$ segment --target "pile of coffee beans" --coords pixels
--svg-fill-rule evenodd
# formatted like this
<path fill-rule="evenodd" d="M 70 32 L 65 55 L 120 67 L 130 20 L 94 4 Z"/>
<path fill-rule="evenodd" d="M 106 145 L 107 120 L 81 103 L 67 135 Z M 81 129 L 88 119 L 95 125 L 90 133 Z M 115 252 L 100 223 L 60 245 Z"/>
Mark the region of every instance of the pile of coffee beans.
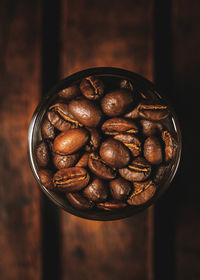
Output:
<path fill-rule="evenodd" d="M 42 139 L 35 149 L 35 153 L 38 166 L 38 174 L 41 182 L 48 190 L 58 193 L 65 198 L 71 206 L 79 210 L 100 211 L 122 211 L 126 209 L 140 206 L 150 202 L 160 188 L 165 177 L 168 172 L 177 152 L 177 144 L 176 135 L 172 134 L 167 126 L 167 121 L 170 117 L 171 112 L 166 104 L 161 103 L 161 99 L 150 93 L 141 91 L 131 80 L 100 76 L 88 76 L 58 92 L 55 101 L 48 109 L 43 119 L 41 130 Z"/>

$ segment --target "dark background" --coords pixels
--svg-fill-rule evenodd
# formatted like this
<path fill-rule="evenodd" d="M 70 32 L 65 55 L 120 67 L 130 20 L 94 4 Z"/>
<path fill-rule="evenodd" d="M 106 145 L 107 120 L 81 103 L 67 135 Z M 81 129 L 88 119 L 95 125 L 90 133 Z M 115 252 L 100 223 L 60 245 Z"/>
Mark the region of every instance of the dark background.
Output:
<path fill-rule="evenodd" d="M 66 280 L 71 279 L 122 280 L 158 280 L 163 279 L 200 280 L 200 210 L 199 197 L 200 193 L 199 178 L 199 98 L 200 86 L 199 82 L 200 64 L 200 0 L 172 0 L 168 1 L 152 0 L 60 0 L 56 1 L 22 0 L 0 0 L 0 7 L 0 224 L 0 280 L 30 280 L 49 279 Z M 178 171 L 168 191 L 154 206 L 132 218 L 113 222 L 97 222 L 80 219 L 58 209 L 41 194 L 28 165 L 27 154 L 27 130 L 33 113 L 41 97 L 60 79 L 80 70 L 97 66 L 108 66 L 124 68 L 138 73 L 157 84 L 167 97 L 177 113 L 181 126 L 183 142 L 183 149 L 181 161 Z"/>

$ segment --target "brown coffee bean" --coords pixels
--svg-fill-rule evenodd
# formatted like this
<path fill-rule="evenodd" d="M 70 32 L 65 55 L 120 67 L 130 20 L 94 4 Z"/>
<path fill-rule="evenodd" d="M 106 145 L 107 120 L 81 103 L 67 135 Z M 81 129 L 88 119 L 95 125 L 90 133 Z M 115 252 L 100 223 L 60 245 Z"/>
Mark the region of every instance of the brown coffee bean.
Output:
<path fill-rule="evenodd" d="M 144 119 L 140 120 L 140 123 L 142 127 L 142 133 L 146 136 L 151 136 L 155 134 L 160 131 L 162 131 L 163 128 L 161 123 L 157 122 Z"/>
<path fill-rule="evenodd" d="M 113 138 L 117 140 L 122 142 L 131 152 L 134 157 L 137 157 L 141 152 L 141 143 L 139 139 L 134 135 L 130 134 L 118 134 L 113 137 Z"/>
<path fill-rule="evenodd" d="M 72 115 L 82 124 L 89 127 L 97 127 L 100 122 L 102 115 L 102 113 L 98 106 L 93 103 L 92 101 L 84 99 L 80 99 L 78 100 L 72 100 L 69 104 L 69 110 Z"/>
<path fill-rule="evenodd" d="M 127 90 L 133 91 L 134 89 L 132 82 L 129 80 L 124 79 L 120 81 L 120 88 L 129 89 Z"/>
<path fill-rule="evenodd" d="M 80 89 L 84 96 L 89 99 L 93 100 L 97 100 L 98 99 L 102 96 L 103 96 L 104 92 L 104 85 L 102 81 L 98 78 L 95 76 L 90 76 L 84 79 L 83 79 L 80 85 Z"/>
<path fill-rule="evenodd" d="M 121 176 L 125 179 L 129 181 L 142 181 L 146 180 L 149 176 L 151 172 L 151 166 L 145 159 L 141 157 L 137 157 L 125 168 L 119 169 L 119 172 Z"/>
<path fill-rule="evenodd" d="M 36 159 L 39 166 L 42 167 L 47 167 L 49 165 L 50 161 L 50 155 L 49 151 L 48 146 L 44 141 L 41 141 L 36 147 L 35 151 L 36 155 Z"/>
<path fill-rule="evenodd" d="M 90 133 L 90 139 L 88 143 L 85 147 L 85 150 L 89 152 L 93 152 L 93 151 L 97 150 L 100 144 L 101 138 L 101 136 L 99 132 L 96 128 L 91 128 L 87 127 L 87 129 Z"/>
<path fill-rule="evenodd" d="M 165 144 L 165 161 L 168 162 L 174 158 L 176 153 L 177 148 L 177 144 L 175 139 L 174 139 L 169 131 L 166 130 L 162 132 L 162 138 Z"/>
<path fill-rule="evenodd" d="M 133 98 L 133 93 L 130 91 L 126 89 L 120 89 L 108 93 L 102 98 L 101 102 L 101 106 L 104 113 L 110 117 L 119 116 L 125 113 L 132 104 L 134 99 Z"/>
<path fill-rule="evenodd" d="M 159 140 L 156 136 L 151 136 L 147 138 L 144 143 L 144 156 L 148 162 L 152 163 L 153 164 L 160 164 L 162 161 L 162 149 L 161 144 Z"/>
<path fill-rule="evenodd" d="M 56 189 L 57 190 L 61 192 L 72 192 L 80 190 L 85 187 L 88 183 L 90 178 L 89 174 L 84 168 L 80 167 L 68 167 L 70 168 L 61 169 L 54 174 L 53 181 L 54 185 Z"/>
<path fill-rule="evenodd" d="M 129 163 L 130 159 L 130 155 L 129 151 L 125 145 L 119 141 L 112 139 L 108 139 L 102 143 L 100 147 L 100 152 L 99 152 L 101 157 L 105 163 L 114 168 L 122 168 L 126 166 Z"/>
<path fill-rule="evenodd" d="M 169 113 L 167 106 L 158 104 L 140 104 L 139 109 L 139 115 L 144 118 L 147 119 L 155 121 L 158 121 L 164 119 L 168 117 Z"/>
<path fill-rule="evenodd" d="M 134 189 L 133 193 L 132 193 L 127 201 L 127 202 L 129 205 L 133 205 L 137 206 L 145 203 L 149 201 L 154 195 L 156 190 L 156 186 L 152 180 L 148 180 L 150 181 L 142 182 L 135 182 L 133 183 L 134 187 Z"/>
<path fill-rule="evenodd" d="M 46 169 L 42 169 L 38 171 L 38 175 L 42 184 L 43 184 L 43 186 L 50 190 L 54 190 L 53 179 L 52 181 L 53 175 L 53 174 L 51 170 Z"/>
<path fill-rule="evenodd" d="M 105 186 L 105 182 L 104 182 L 98 178 L 95 178 L 83 191 L 84 196 L 88 198 L 90 200 L 94 202 L 98 202 L 105 201 L 107 199 L 108 195 L 107 187 Z"/>
<path fill-rule="evenodd" d="M 160 164 L 162 165 L 159 165 L 156 171 L 155 178 L 154 176 L 154 181 L 156 184 L 160 184 L 164 177 L 166 173 L 169 169 L 169 166 L 165 164 Z"/>
<path fill-rule="evenodd" d="M 65 132 L 60 133 L 55 139 L 54 142 L 54 152 L 58 154 L 65 155 L 73 154 L 74 153 L 81 149 L 87 142 L 89 138 L 89 134 L 87 130 L 83 128 L 76 128 L 74 129 L 70 129 Z"/>
<path fill-rule="evenodd" d="M 124 117 L 132 119 L 135 119 L 139 117 L 139 104 L 138 106 L 134 108 L 130 111 L 125 114 Z"/>
<path fill-rule="evenodd" d="M 128 205 L 124 202 L 118 201 L 110 201 L 108 202 L 102 202 L 97 204 L 97 208 L 102 209 L 108 211 L 112 211 L 117 210 L 123 208 L 124 208 Z"/>
<path fill-rule="evenodd" d="M 49 108 L 52 111 L 56 112 L 60 117 L 66 121 L 71 124 L 71 128 L 73 125 L 73 128 L 78 127 L 84 126 L 82 124 L 77 121 L 69 111 L 69 108 L 67 104 L 63 103 L 57 103 L 53 105 Z"/>
<path fill-rule="evenodd" d="M 42 125 L 41 129 L 42 137 L 45 139 L 54 139 L 55 137 L 55 131 L 54 127 L 46 117 Z"/>
<path fill-rule="evenodd" d="M 53 157 L 53 161 L 54 165 L 57 169 L 61 169 L 70 167 L 74 165 L 77 161 L 79 157 L 79 153 L 77 153 L 66 155 L 61 155 L 54 153 Z"/>
<path fill-rule="evenodd" d="M 89 201 L 84 197 L 80 194 L 78 193 L 66 193 L 66 196 L 71 205 L 75 207 L 76 208 L 83 210 L 89 209 L 93 207 L 94 205 L 94 203 L 90 201 Z"/>
<path fill-rule="evenodd" d="M 127 199 L 128 196 L 131 190 L 131 186 L 130 182 L 127 181 L 122 178 L 118 178 L 113 180 L 109 182 L 110 190 L 111 194 L 114 200 L 123 200 Z"/>
<path fill-rule="evenodd" d="M 123 118 L 112 118 L 107 120 L 106 120 L 102 126 L 102 130 L 105 134 L 112 135 L 118 134 L 121 133 L 138 133 L 138 128 L 135 123 L 131 120 Z"/>
<path fill-rule="evenodd" d="M 62 118 L 62 117 L 57 114 L 57 113 L 53 111 L 49 111 L 47 114 L 48 119 L 53 126 L 57 129 L 61 131 L 66 131 L 72 127 L 71 123 L 68 122 L 63 119 Z"/>
<path fill-rule="evenodd" d="M 81 157 L 78 162 L 77 162 L 75 166 L 80 167 L 87 167 L 88 164 L 89 154 L 88 152 L 85 152 Z"/>
<path fill-rule="evenodd" d="M 75 85 L 72 85 L 60 91 L 58 94 L 59 98 L 60 97 L 68 100 L 73 99 L 79 96 L 80 96 L 81 93 L 78 85 L 77 84 L 73 84 Z"/>
<path fill-rule="evenodd" d="M 116 171 L 109 166 L 105 164 L 101 158 L 96 154 L 92 153 L 93 154 L 90 154 L 88 162 L 88 166 L 93 173 L 97 176 L 103 179 L 110 180 L 110 179 L 114 179 L 116 176 Z"/>

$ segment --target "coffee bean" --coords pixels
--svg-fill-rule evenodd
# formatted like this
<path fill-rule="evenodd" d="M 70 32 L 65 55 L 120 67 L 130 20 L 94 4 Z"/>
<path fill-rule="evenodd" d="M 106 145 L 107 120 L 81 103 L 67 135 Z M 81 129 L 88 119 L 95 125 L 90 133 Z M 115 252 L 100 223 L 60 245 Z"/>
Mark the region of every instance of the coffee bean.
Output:
<path fill-rule="evenodd" d="M 73 84 L 75 85 L 72 85 L 60 91 L 58 94 L 59 97 L 63 98 L 68 100 L 73 99 L 79 96 L 80 96 L 81 93 L 80 92 L 79 86 L 77 84 Z"/>
<path fill-rule="evenodd" d="M 88 164 L 89 154 L 88 152 L 85 152 L 81 157 L 75 166 L 80 167 L 87 167 Z"/>
<path fill-rule="evenodd" d="M 151 136 L 147 138 L 144 143 L 144 156 L 146 159 L 148 161 L 153 164 L 160 164 L 162 161 L 162 149 L 161 144 L 159 140 L 156 136 Z"/>
<path fill-rule="evenodd" d="M 125 113 L 132 104 L 134 99 L 133 98 L 133 93 L 130 91 L 126 89 L 119 89 L 121 90 L 116 90 L 108 93 L 102 98 L 101 102 L 101 106 L 104 113 L 110 117 L 119 116 Z"/>
<path fill-rule="evenodd" d="M 104 92 L 104 85 L 102 81 L 98 78 L 94 76 L 90 76 L 84 79 L 83 79 L 80 85 L 80 89 L 84 96 L 89 99 L 93 100 L 97 100 L 98 99 L 102 96 L 103 96 Z"/>
<path fill-rule="evenodd" d="M 168 162 L 174 158 L 176 153 L 177 148 L 177 144 L 175 139 L 172 136 L 169 131 L 166 130 L 162 132 L 162 138 L 165 144 L 165 161 Z"/>
<path fill-rule="evenodd" d="M 51 111 L 50 110 L 47 114 L 48 119 L 53 126 L 60 131 L 66 131 L 72 127 L 71 123 L 70 123 L 66 121 L 60 116 L 55 112 Z"/>
<path fill-rule="evenodd" d="M 69 110 L 72 115 L 82 124 L 89 127 L 97 127 L 100 122 L 102 115 L 102 113 L 98 106 L 91 101 L 89 100 L 84 99 L 80 99 L 78 100 L 72 100 L 69 104 Z"/>
<path fill-rule="evenodd" d="M 84 196 L 88 198 L 88 199 L 92 201 L 97 202 L 105 201 L 107 199 L 108 195 L 107 187 L 105 186 L 105 182 L 104 182 L 98 178 L 95 178 L 83 191 Z"/>
<path fill-rule="evenodd" d="M 134 189 L 133 193 L 132 193 L 127 201 L 128 204 L 133 206 L 137 206 L 145 203 L 149 201 L 154 195 L 156 190 L 156 186 L 152 180 L 148 180 L 150 181 L 142 182 L 135 182 L 133 183 L 134 187 Z"/>
<path fill-rule="evenodd" d="M 89 209 L 93 207 L 94 205 L 94 203 L 90 201 L 89 201 L 80 194 L 78 193 L 66 193 L 66 196 L 71 205 L 75 207 L 76 208 L 83 210 Z"/>
<path fill-rule="evenodd" d="M 88 162 L 88 166 L 93 173 L 97 176 L 103 179 L 110 180 L 110 179 L 114 179 L 116 176 L 116 171 L 109 166 L 104 162 L 103 161 L 97 154 L 91 153 L 93 154 L 90 154 Z"/>
<path fill-rule="evenodd" d="M 137 157 L 125 168 L 119 169 L 119 172 L 121 176 L 125 179 L 129 181 L 142 181 L 146 180 L 149 176 L 151 172 L 151 166 L 145 159 L 141 157 Z"/>
<path fill-rule="evenodd" d="M 54 174 L 53 181 L 54 185 L 56 189 L 57 190 L 61 192 L 71 192 L 78 191 L 85 187 L 88 183 L 90 178 L 89 174 L 84 168 L 80 167 L 68 167 L 70 168 L 61 169 Z"/>
<path fill-rule="evenodd" d="M 72 126 L 75 127 L 80 127 L 83 125 L 79 123 L 73 116 L 69 111 L 69 108 L 67 104 L 63 103 L 57 103 L 53 105 L 49 108 L 49 109 L 57 113 L 60 117 L 66 121 L 71 124 L 71 128 Z"/>
<path fill-rule="evenodd" d="M 131 152 L 134 157 L 137 157 L 141 152 L 141 143 L 139 139 L 134 135 L 130 134 L 117 134 L 116 136 L 115 134 L 113 138 L 117 140 L 122 142 Z"/>
<path fill-rule="evenodd" d="M 118 201 L 110 201 L 108 202 L 102 202 L 97 204 L 97 206 L 100 210 L 101 209 L 108 211 L 112 211 L 121 209 L 126 207 L 128 205 L 124 202 Z"/>
<path fill-rule="evenodd" d="M 125 145 L 119 141 L 112 139 L 108 139 L 101 144 L 100 149 L 100 155 L 104 162 L 110 166 L 114 168 L 122 168 L 126 166 L 129 163 L 130 159 L 130 155 L 129 151 Z"/>
<path fill-rule="evenodd" d="M 89 152 L 92 152 L 98 149 L 99 146 L 101 141 L 101 136 L 97 129 L 95 128 L 91 128 L 87 127 L 87 129 L 90 133 L 90 139 L 88 143 L 85 147 L 85 150 Z"/>
<path fill-rule="evenodd" d="M 169 166 L 165 164 L 160 164 L 162 165 L 159 165 L 156 171 L 155 178 L 154 176 L 154 181 L 156 184 L 160 184 L 169 168 Z"/>
<path fill-rule="evenodd" d="M 54 127 L 47 118 L 46 118 L 43 123 L 41 129 L 42 137 L 45 139 L 54 139 L 55 137 L 55 131 Z"/>
<path fill-rule="evenodd" d="M 63 155 L 66 155 L 74 153 L 81 149 L 87 142 L 89 138 L 89 134 L 87 130 L 82 128 L 77 128 L 75 129 L 70 129 L 65 132 L 60 133 L 55 139 L 54 142 L 54 149 L 55 153 Z"/>
<path fill-rule="evenodd" d="M 144 118 L 147 119 L 155 121 L 158 121 L 164 119 L 168 117 L 169 113 L 167 106 L 158 104 L 140 104 L 139 109 L 139 115 Z"/>
<path fill-rule="evenodd" d="M 118 178 L 113 180 L 109 182 L 110 190 L 111 194 L 114 200 L 126 200 L 131 190 L 131 186 L 130 182 L 127 181 L 122 178 Z"/>
<path fill-rule="evenodd" d="M 36 147 L 35 151 L 36 155 L 37 162 L 40 167 L 47 167 L 49 165 L 50 159 L 50 155 L 49 151 L 48 146 L 44 141 L 41 141 Z"/>
<path fill-rule="evenodd" d="M 163 128 L 161 123 L 160 122 L 152 121 L 144 119 L 143 119 L 139 121 L 141 122 L 140 123 L 142 127 L 142 133 L 146 136 L 151 136 L 157 133 L 158 132 L 162 131 Z"/>
<path fill-rule="evenodd" d="M 54 165 L 57 169 L 61 169 L 70 167 L 74 165 L 77 161 L 79 157 L 79 153 L 77 153 L 66 155 L 61 155 L 54 153 L 53 157 L 53 161 Z"/>
<path fill-rule="evenodd" d="M 129 89 L 127 90 L 133 91 L 134 89 L 132 82 L 129 80 L 124 79 L 120 81 L 120 88 Z"/>
<path fill-rule="evenodd" d="M 54 190 L 53 179 L 52 181 L 53 176 L 53 172 L 51 170 L 45 169 L 41 169 L 38 171 L 38 175 L 42 184 L 43 184 L 43 186 L 50 190 Z"/>
<path fill-rule="evenodd" d="M 138 133 L 138 128 L 136 124 L 131 120 L 123 118 L 112 118 L 107 120 L 106 120 L 102 126 L 102 130 L 105 134 L 112 135 L 118 134 L 121 133 Z"/>

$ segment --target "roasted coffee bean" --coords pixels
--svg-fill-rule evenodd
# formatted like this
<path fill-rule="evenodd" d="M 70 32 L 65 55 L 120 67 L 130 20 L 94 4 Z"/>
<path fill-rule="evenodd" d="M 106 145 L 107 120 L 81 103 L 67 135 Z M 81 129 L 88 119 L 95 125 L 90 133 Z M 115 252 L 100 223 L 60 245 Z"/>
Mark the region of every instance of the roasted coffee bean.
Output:
<path fill-rule="evenodd" d="M 80 85 L 80 89 L 84 96 L 89 99 L 93 100 L 97 100 L 98 99 L 102 96 L 103 96 L 104 92 L 104 85 L 102 81 L 98 78 L 95 76 L 90 76 L 84 79 L 83 79 Z"/>
<path fill-rule="evenodd" d="M 42 169 L 38 171 L 38 175 L 40 179 L 40 180 L 44 187 L 45 187 L 49 190 L 54 190 L 54 186 L 52 178 L 53 178 L 53 172 L 50 170 L 46 169 Z"/>
<path fill-rule="evenodd" d="M 154 176 L 154 181 L 156 184 L 160 184 L 160 183 L 163 179 L 165 175 L 169 168 L 169 166 L 165 164 L 160 164 L 162 165 L 159 165 L 156 171 L 155 178 Z"/>
<path fill-rule="evenodd" d="M 77 100 L 72 100 L 69 104 L 69 110 L 72 115 L 82 124 L 89 127 L 97 127 L 100 122 L 102 115 L 102 113 L 100 109 L 92 101 L 84 99 L 81 99 Z"/>
<path fill-rule="evenodd" d="M 100 210 L 101 209 L 108 211 L 111 211 L 118 210 L 122 208 L 124 208 L 128 205 L 124 202 L 118 201 L 111 201 L 107 202 L 102 202 L 97 204 L 97 206 Z"/>
<path fill-rule="evenodd" d="M 162 161 L 162 149 L 161 144 L 159 140 L 156 136 L 151 136 L 147 138 L 144 143 L 144 156 L 148 162 L 152 163 L 153 164 L 160 164 Z"/>
<path fill-rule="evenodd" d="M 93 207 L 94 205 L 94 203 L 90 201 L 89 201 L 84 197 L 80 194 L 78 193 L 66 193 L 66 196 L 71 205 L 75 207 L 76 208 L 83 210 L 89 209 Z"/>
<path fill-rule="evenodd" d="M 116 176 L 116 170 L 113 169 L 109 166 L 96 154 L 92 153 L 93 154 L 90 154 L 88 162 L 88 166 L 93 173 L 97 176 L 103 179 L 110 180 L 110 179 L 114 179 Z"/>
<path fill-rule="evenodd" d="M 110 190 L 111 194 L 114 200 L 126 200 L 128 196 L 129 195 L 131 190 L 131 186 L 130 182 L 129 182 L 122 178 L 118 178 L 113 180 L 109 182 Z"/>
<path fill-rule="evenodd" d="M 129 80 L 124 79 L 120 81 L 120 88 L 129 89 L 127 90 L 133 91 L 134 89 L 132 82 Z"/>
<path fill-rule="evenodd" d="M 79 157 L 79 153 L 77 151 L 77 153 L 66 155 L 61 155 L 54 153 L 53 157 L 53 161 L 54 165 L 57 169 L 61 169 L 70 167 L 74 165 L 77 161 Z"/>
<path fill-rule="evenodd" d="M 81 157 L 75 166 L 80 167 L 87 167 L 88 164 L 89 154 L 88 152 L 85 152 Z"/>
<path fill-rule="evenodd" d="M 55 137 L 55 131 L 54 127 L 47 118 L 46 118 L 43 123 L 41 129 L 42 137 L 45 139 L 54 139 Z"/>
<path fill-rule="evenodd" d="M 138 128 L 136 124 L 131 120 L 123 118 L 112 118 L 107 120 L 106 120 L 102 126 L 102 130 L 105 134 L 112 135 L 118 134 L 121 133 L 138 133 Z"/>
<path fill-rule="evenodd" d="M 88 183 L 90 178 L 89 174 L 84 168 L 80 167 L 68 167 L 70 168 L 61 169 L 54 174 L 53 181 L 54 185 L 56 189 L 57 190 L 61 192 L 71 192 L 78 191 L 85 187 Z"/>
<path fill-rule="evenodd" d="M 85 147 L 85 150 L 89 152 L 93 152 L 93 151 L 97 150 L 100 144 L 101 138 L 99 131 L 95 128 L 91 128 L 87 127 L 87 129 L 90 133 L 90 139 L 88 143 Z"/>
<path fill-rule="evenodd" d="M 154 195 L 156 190 L 156 186 L 152 180 L 148 180 L 150 181 L 142 182 L 135 182 L 133 183 L 134 187 L 134 189 L 133 193 L 132 193 L 127 201 L 127 202 L 129 205 L 133 205 L 137 206 L 145 203 L 149 201 Z"/>
<path fill-rule="evenodd" d="M 51 111 L 50 110 L 47 114 L 48 119 L 53 126 L 60 131 L 66 131 L 72 127 L 72 124 L 66 121 L 60 116 L 55 112 Z"/>
<path fill-rule="evenodd" d="M 165 144 L 165 161 L 168 162 L 174 158 L 176 153 L 177 148 L 177 144 L 175 139 L 172 136 L 169 131 L 166 130 L 162 132 L 162 138 Z"/>
<path fill-rule="evenodd" d="M 65 132 L 60 133 L 55 139 L 54 142 L 54 152 L 58 154 L 65 155 L 71 154 L 76 152 L 82 148 L 87 142 L 89 138 L 89 134 L 87 130 L 83 128 L 77 128 L 75 129 L 70 129 Z"/>
<path fill-rule="evenodd" d="M 134 157 L 137 157 L 141 152 L 141 143 L 140 141 L 135 135 L 131 134 L 117 134 L 116 136 L 115 134 L 113 138 L 117 140 L 122 142 L 131 152 Z"/>
<path fill-rule="evenodd" d="M 155 121 L 158 121 L 164 119 L 168 117 L 169 113 L 167 106 L 163 105 L 155 104 L 140 104 L 139 109 L 139 115 L 143 118 Z"/>
<path fill-rule="evenodd" d="M 114 168 L 122 168 L 129 164 L 130 159 L 130 155 L 129 151 L 125 145 L 119 141 L 118 141 L 114 139 L 108 139 L 102 143 L 100 147 L 100 152 L 99 152 L 101 157 L 105 163 Z"/>
<path fill-rule="evenodd" d="M 151 136 L 157 133 L 158 132 L 162 131 L 163 128 L 160 122 L 150 121 L 151 120 L 142 119 L 141 121 L 140 119 L 140 123 L 142 127 L 142 133 L 146 136 Z"/>
<path fill-rule="evenodd" d="M 105 187 L 105 182 L 104 182 L 98 178 L 95 178 L 83 191 L 84 196 L 88 198 L 90 200 L 94 202 L 101 202 L 106 200 L 108 196 L 108 193 L 106 185 Z"/>
<path fill-rule="evenodd" d="M 77 121 L 69 111 L 69 108 L 67 104 L 63 103 L 57 103 L 53 105 L 49 108 L 49 109 L 55 112 L 62 118 L 66 121 L 71 124 L 71 128 L 72 126 L 75 127 L 80 127 L 83 125 Z"/>
<path fill-rule="evenodd" d="M 36 155 L 37 162 L 40 167 L 47 167 L 49 165 L 50 161 L 50 155 L 49 151 L 48 146 L 44 141 L 41 141 L 36 147 L 35 151 Z"/>
<path fill-rule="evenodd" d="M 75 85 L 72 85 L 60 91 L 58 94 L 59 98 L 60 97 L 68 100 L 73 99 L 79 96 L 80 96 L 81 93 L 78 85 L 77 84 L 73 84 Z"/>
<path fill-rule="evenodd" d="M 116 90 L 108 93 L 102 98 L 101 102 L 101 106 L 104 113 L 110 117 L 119 116 L 125 113 L 132 104 L 134 99 L 133 98 L 133 93 L 130 91 L 126 89 L 119 89 L 121 90 Z"/>
<path fill-rule="evenodd" d="M 119 169 L 119 172 L 121 176 L 125 179 L 129 181 L 142 181 L 146 180 L 149 176 L 151 172 L 151 166 L 145 159 L 141 157 L 137 157 L 125 168 Z"/>

